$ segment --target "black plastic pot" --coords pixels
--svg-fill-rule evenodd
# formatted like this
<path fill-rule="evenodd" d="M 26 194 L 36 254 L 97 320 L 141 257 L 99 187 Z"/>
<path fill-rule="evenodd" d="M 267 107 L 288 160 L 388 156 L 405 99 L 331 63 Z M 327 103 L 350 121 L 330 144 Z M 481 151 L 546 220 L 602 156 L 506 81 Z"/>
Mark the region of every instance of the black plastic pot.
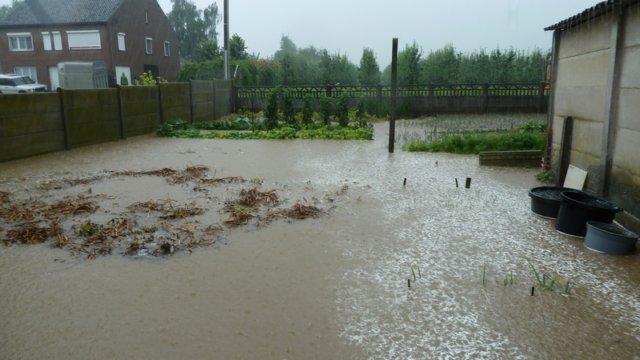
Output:
<path fill-rule="evenodd" d="M 561 194 L 562 192 L 572 190 L 568 188 L 548 186 L 532 188 L 528 193 L 531 198 L 531 210 L 536 214 L 548 218 L 557 218 L 558 212 L 562 201 Z"/>
<path fill-rule="evenodd" d="M 624 255 L 634 250 L 638 239 L 638 235 L 615 224 L 604 223 L 593 221 L 587 221 L 587 230 L 585 240 L 585 246 L 589 249 L 610 254 L 619 255 Z"/>
<path fill-rule="evenodd" d="M 623 210 L 613 203 L 589 194 L 579 191 L 570 190 L 561 193 L 562 201 L 558 212 L 558 216 L 556 224 L 556 229 L 561 232 L 567 234 L 580 237 L 584 237 L 587 229 L 587 221 L 596 221 L 606 223 L 611 223 L 615 217 L 616 213 Z"/>

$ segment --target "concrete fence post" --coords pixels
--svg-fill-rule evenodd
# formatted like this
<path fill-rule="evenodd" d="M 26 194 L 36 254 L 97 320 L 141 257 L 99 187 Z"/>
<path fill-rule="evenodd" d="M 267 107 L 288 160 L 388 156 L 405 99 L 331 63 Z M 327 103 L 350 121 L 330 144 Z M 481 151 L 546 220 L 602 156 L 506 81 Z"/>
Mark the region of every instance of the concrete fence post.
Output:
<path fill-rule="evenodd" d="M 120 139 L 126 139 L 125 132 L 125 123 L 123 113 L 123 107 L 122 94 L 121 87 L 120 85 L 116 85 L 118 113 L 118 115 L 119 135 Z"/>
<path fill-rule="evenodd" d="M 192 123 L 193 123 L 194 119 L 193 118 L 193 80 L 189 80 L 189 122 Z"/>
<path fill-rule="evenodd" d="M 69 126 L 68 121 L 67 112 L 65 108 L 65 104 L 63 90 L 62 88 L 58 87 L 57 90 L 58 95 L 60 104 L 60 110 L 62 122 L 64 142 L 64 146 L 65 150 L 71 150 L 69 135 Z"/>

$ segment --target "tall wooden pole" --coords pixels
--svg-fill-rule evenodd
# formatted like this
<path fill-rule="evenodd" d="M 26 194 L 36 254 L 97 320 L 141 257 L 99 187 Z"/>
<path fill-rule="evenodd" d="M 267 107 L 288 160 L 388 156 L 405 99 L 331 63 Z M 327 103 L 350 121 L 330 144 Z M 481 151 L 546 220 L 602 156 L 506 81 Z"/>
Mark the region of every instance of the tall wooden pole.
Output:
<path fill-rule="evenodd" d="M 389 134 L 389 141 L 388 145 L 389 153 L 394 153 L 395 133 L 396 107 L 397 101 L 397 64 L 398 42 L 398 38 L 393 38 L 392 49 L 391 79 L 391 98 L 390 111 Z"/>

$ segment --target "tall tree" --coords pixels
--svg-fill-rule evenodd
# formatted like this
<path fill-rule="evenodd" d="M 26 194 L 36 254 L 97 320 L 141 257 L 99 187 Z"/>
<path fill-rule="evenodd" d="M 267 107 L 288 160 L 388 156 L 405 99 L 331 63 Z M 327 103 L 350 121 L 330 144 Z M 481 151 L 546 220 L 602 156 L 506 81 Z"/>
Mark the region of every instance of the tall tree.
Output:
<path fill-rule="evenodd" d="M 218 18 L 218 10 L 216 4 L 211 5 L 203 11 L 197 9 L 196 5 L 191 0 L 171 0 L 172 4 L 172 9 L 168 16 L 169 21 L 176 33 L 180 47 L 180 54 L 182 58 L 189 61 L 193 59 L 195 51 L 203 40 L 215 40 L 217 35 L 216 26 Z"/>
<path fill-rule="evenodd" d="M 18 6 L 16 5 L 18 5 L 24 1 L 22 0 L 13 0 L 11 4 L 12 5 L 6 5 L 0 6 L 0 21 L 10 12 Z"/>
<path fill-rule="evenodd" d="M 434 84 L 448 84 L 458 82 L 458 67 L 459 57 L 454 48 L 450 43 L 443 48 L 435 51 L 431 51 L 428 56 L 420 61 L 420 83 L 425 84 L 433 83 Z"/>
<path fill-rule="evenodd" d="M 217 39 L 218 35 L 217 28 L 217 24 L 219 23 L 220 19 L 217 3 L 213 3 L 204 9 L 203 14 L 203 25 L 206 38 L 211 40 L 213 39 Z"/>
<path fill-rule="evenodd" d="M 244 39 L 236 33 L 231 37 L 229 45 L 231 58 L 235 60 L 240 60 L 245 59 L 249 56 L 246 51 L 247 47 L 246 47 Z"/>
<path fill-rule="evenodd" d="M 361 85 L 366 85 L 370 86 L 380 84 L 380 71 L 379 66 L 375 57 L 373 50 L 369 48 L 364 48 L 362 56 L 360 62 L 360 66 L 358 70 L 358 79 Z"/>
<path fill-rule="evenodd" d="M 398 85 L 414 85 L 418 84 L 420 74 L 419 63 L 422 55 L 422 51 L 418 45 L 415 42 L 411 45 L 407 45 L 403 51 L 398 54 Z"/>

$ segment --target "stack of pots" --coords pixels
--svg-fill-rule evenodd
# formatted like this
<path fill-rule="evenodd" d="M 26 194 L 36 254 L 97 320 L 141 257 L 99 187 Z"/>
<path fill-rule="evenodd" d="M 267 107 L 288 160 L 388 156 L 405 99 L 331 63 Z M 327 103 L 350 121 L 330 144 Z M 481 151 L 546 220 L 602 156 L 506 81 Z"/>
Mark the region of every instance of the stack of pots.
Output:
<path fill-rule="evenodd" d="M 577 190 L 559 187 L 538 187 L 530 190 L 529 195 L 531 199 L 531 208 L 534 213 L 547 218 L 557 218 L 556 229 L 562 233 L 578 237 L 585 237 L 585 246 L 593 250 L 614 254 L 623 254 L 634 250 L 638 235 L 612 223 L 616 214 L 623 210 L 612 202 Z"/>

